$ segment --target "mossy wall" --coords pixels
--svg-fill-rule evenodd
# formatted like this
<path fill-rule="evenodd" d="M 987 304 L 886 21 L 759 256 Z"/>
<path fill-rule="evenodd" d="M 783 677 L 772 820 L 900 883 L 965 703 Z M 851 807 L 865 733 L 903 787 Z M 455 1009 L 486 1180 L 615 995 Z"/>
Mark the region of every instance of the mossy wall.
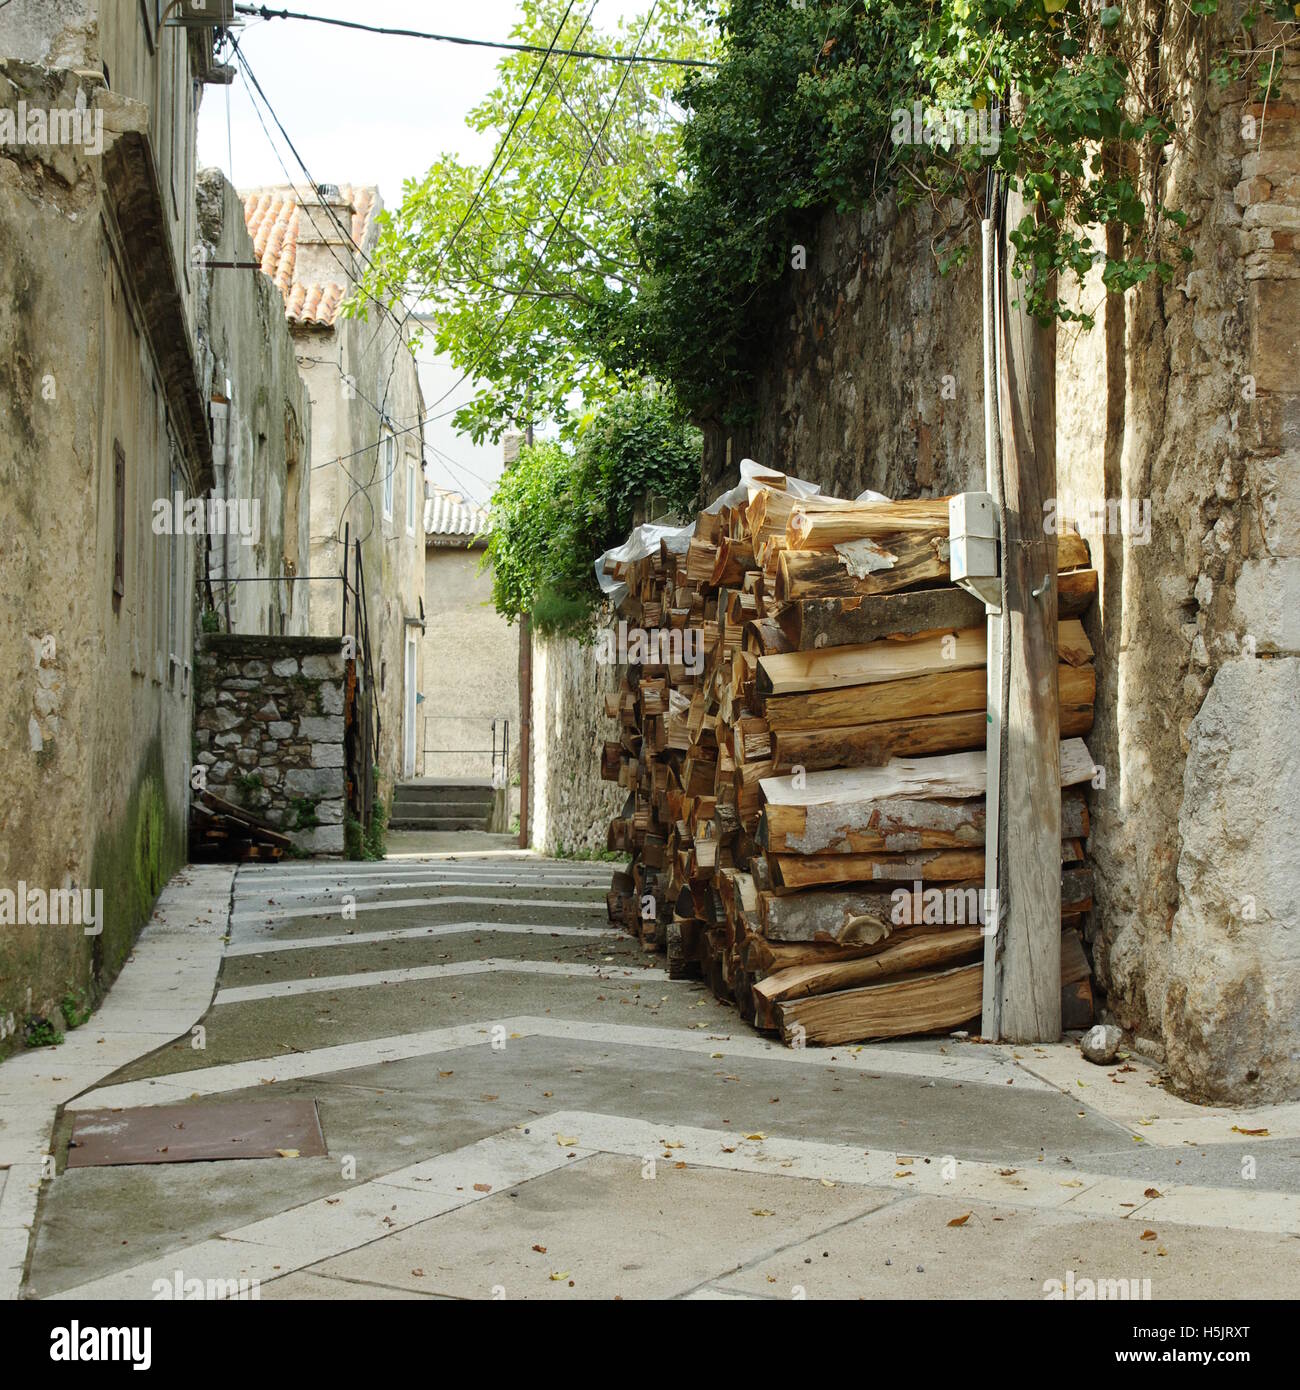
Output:
<path fill-rule="evenodd" d="M 161 737 L 155 734 L 138 759 L 124 811 L 100 829 L 94 841 L 85 886 L 103 891 L 102 932 L 89 937 L 80 926 L 40 926 L 6 927 L 0 934 L 0 1017 L 7 1021 L 0 1043 L 0 1059 L 22 1046 L 22 1020 L 31 1015 L 58 1019 L 58 1002 L 65 994 L 81 992 L 96 1007 L 125 962 L 164 885 L 186 860 L 185 808 L 167 793 Z M 11 1014 L 17 1027 L 11 1033 L 6 1025 Z"/>

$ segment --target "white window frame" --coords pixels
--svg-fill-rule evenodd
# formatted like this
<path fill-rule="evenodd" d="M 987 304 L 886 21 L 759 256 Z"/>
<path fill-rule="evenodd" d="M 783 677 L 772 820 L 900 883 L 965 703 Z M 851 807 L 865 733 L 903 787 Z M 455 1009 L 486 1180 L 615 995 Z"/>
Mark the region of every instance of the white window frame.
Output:
<path fill-rule="evenodd" d="M 394 498 L 396 455 L 396 444 L 395 437 L 391 431 L 385 431 L 382 437 L 381 450 L 381 465 L 384 470 L 382 500 L 382 514 L 385 521 L 392 521 L 394 513 Z"/>
<path fill-rule="evenodd" d="M 417 510 L 417 471 L 416 460 L 411 456 L 407 456 L 407 463 L 406 532 L 408 536 L 416 536 Z"/>

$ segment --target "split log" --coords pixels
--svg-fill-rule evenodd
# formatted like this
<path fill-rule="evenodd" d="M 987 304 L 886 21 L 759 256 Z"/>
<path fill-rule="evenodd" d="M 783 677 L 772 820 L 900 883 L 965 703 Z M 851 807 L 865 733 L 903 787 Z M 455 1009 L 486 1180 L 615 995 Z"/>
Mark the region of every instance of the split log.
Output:
<path fill-rule="evenodd" d="M 985 841 L 985 802 L 981 798 L 964 800 L 940 799 L 895 799 L 824 803 L 812 806 L 766 805 L 760 824 L 759 843 L 770 852 L 792 854 L 839 854 L 897 852 L 983 845 Z M 1090 830 L 1086 802 L 1078 793 L 1062 799 L 1062 833 L 1068 838 L 1085 837 Z"/>
<path fill-rule="evenodd" d="M 978 626 L 986 616 L 983 602 L 963 589 L 951 586 L 879 596 L 867 603 L 861 595 L 805 600 L 786 604 L 777 614 L 777 621 L 794 650 L 802 651 L 827 647 L 858 645 L 886 638 L 896 638 Z"/>
<path fill-rule="evenodd" d="M 874 980 L 915 970 L 949 964 L 982 952 L 983 934 L 978 926 L 943 929 L 912 927 L 894 934 L 882 948 L 853 960 L 823 962 L 792 967 L 772 973 L 753 987 L 755 995 L 769 1004 L 860 986 Z"/>
<path fill-rule="evenodd" d="M 985 711 L 987 699 L 987 674 L 984 666 L 960 671 L 945 671 L 860 687 L 854 686 L 770 696 L 762 701 L 763 717 L 771 730 L 817 729 L 969 711 Z M 1095 669 L 1090 665 L 1071 666 L 1064 663 L 1058 666 L 1058 698 L 1064 707 L 1092 706 L 1095 696 Z"/>
<path fill-rule="evenodd" d="M 980 1015 L 983 967 L 979 962 L 942 971 L 923 973 L 863 987 L 789 1001 L 776 1005 L 777 1022 L 785 1042 L 797 1039 L 814 1044 L 828 1045 L 869 1039 L 949 1031 Z"/>
<path fill-rule="evenodd" d="M 979 750 L 936 757 L 892 760 L 885 767 L 848 769 L 810 773 L 800 779 L 766 776 L 762 782 L 763 795 L 769 804 L 811 806 L 829 802 L 872 801 L 894 798 L 919 798 L 942 797 L 958 799 L 982 796 L 986 789 L 985 752 Z M 1060 744 L 1061 787 L 1091 782 L 1096 768 L 1086 746 L 1081 738 L 1069 738 Z"/>
<path fill-rule="evenodd" d="M 985 666 L 987 646 L 983 626 L 907 640 L 882 640 L 861 645 L 762 656 L 758 660 L 757 684 L 761 693 L 774 695 L 839 686 L 855 686 L 886 682 L 923 675 Z M 1080 666 L 1091 660 L 1094 652 L 1079 620 L 1070 619 L 1060 622 L 1058 642 L 1061 661 Z"/>
<path fill-rule="evenodd" d="M 884 765 L 891 758 L 947 753 L 984 747 L 988 722 L 982 710 L 819 730 L 780 731 L 771 737 L 772 757 L 775 773 L 787 773 L 800 766 L 809 772 L 829 769 Z M 1093 706 L 1090 701 L 1084 705 L 1061 705 L 1059 725 L 1062 737 L 1087 734 L 1093 726 Z"/>
<path fill-rule="evenodd" d="M 879 502 L 856 502 L 846 506 L 820 510 L 798 503 L 792 510 L 785 534 L 789 549 L 795 551 L 819 548 L 823 549 L 860 540 L 908 533 L 947 537 L 949 518 L 948 498 Z"/>
<path fill-rule="evenodd" d="M 884 882 L 908 884 L 921 881 L 959 881 L 982 878 L 984 871 L 984 854 L 982 848 L 922 850 L 911 854 L 769 855 L 775 886 L 794 890 L 834 884 Z"/>
<path fill-rule="evenodd" d="M 897 854 L 769 855 L 774 887 L 795 890 L 839 884 L 949 882 L 984 879 L 985 859 L 982 847 L 926 850 Z M 1078 856 L 1071 841 L 1062 841 L 1061 862 L 1071 862 Z"/>

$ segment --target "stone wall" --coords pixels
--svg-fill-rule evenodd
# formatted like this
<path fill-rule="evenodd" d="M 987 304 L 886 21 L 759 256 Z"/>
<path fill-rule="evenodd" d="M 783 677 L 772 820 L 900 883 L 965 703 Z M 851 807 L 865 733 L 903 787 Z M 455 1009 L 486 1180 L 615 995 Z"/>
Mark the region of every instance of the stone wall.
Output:
<path fill-rule="evenodd" d="M 532 759 L 530 843 L 545 853 L 580 850 L 604 851 L 609 820 L 620 812 L 626 795 L 623 789 L 599 778 L 601 751 L 610 726 L 604 715 L 603 696 L 618 685 L 618 667 L 598 662 L 595 647 L 571 639 L 551 640 L 534 636 L 532 652 Z"/>
<path fill-rule="evenodd" d="M 195 730 L 196 762 L 206 768 L 206 789 L 250 810 L 287 834 L 306 852 L 339 853 L 344 849 L 344 663 L 340 639 L 205 635 L 199 651 Z"/>
<path fill-rule="evenodd" d="M 1292 752 L 1300 688 L 1300 297 L 1300 69 L 1294 54 L 1279 64 L 1281 84 L 1264 110 L 1245 81 L 1222 89 L 1208 79 L 1206 55 L 1232 45 L 1233 6 L 1193 48 L 1162 6 L 1136 4 L 1130 17 L 1145 22 L 1184 137 L 1139 182 L 1188 214 L 1193 261 L 1166 285 L 1154 280 L 1120 298 L 1107 298 L 1092 277 L 1078 299 L 1098 315 L 1095 328 L 1061 330 L 1057 355 L 1058 493 L 1151 502 L 1151 535 L 1091 535 L 1100 596 L 1086 623 L 1098 657 L 1096 723 L 1088 743 L 1107 780 L 1091 797 L 1098 907 L 1089 945 L 1110 1016 L 1163 1050 L 1173 1084 L 1191 1098 L 1258 1101 L 1300 1095 L 1300 812 L 1300 769 Z M 807 271 L 789 271 L 783 326 L 764 357 L 754 425 L 732 435 L 706 430 L 706 486 L 716 494 L 746 454 L 849 496 L 868 486 L 895 496 L 935 495 L 983 484 L 981 336 L 978 268 L 939 275 L 931 248 L 945 236 L 941 213 L 924 207 L 901 215 L 886 201 L 858 215 L 826 216 L 808 247 Z"/>

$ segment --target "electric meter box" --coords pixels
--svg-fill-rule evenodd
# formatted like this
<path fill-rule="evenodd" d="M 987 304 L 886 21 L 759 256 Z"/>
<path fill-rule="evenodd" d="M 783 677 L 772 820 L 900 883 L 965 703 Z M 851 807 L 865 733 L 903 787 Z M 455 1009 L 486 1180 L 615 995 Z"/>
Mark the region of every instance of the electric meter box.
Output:
<path fill-rule="evenodd" d="M 998 524 L 997 511 L 992 496 L 986 492 L 964 492 L 949 498 L 949 547 L 950 575 L 953 582 L 973 593 L 994 610 L 1000 607 L 1000 585 L 998 559 Z"/>

